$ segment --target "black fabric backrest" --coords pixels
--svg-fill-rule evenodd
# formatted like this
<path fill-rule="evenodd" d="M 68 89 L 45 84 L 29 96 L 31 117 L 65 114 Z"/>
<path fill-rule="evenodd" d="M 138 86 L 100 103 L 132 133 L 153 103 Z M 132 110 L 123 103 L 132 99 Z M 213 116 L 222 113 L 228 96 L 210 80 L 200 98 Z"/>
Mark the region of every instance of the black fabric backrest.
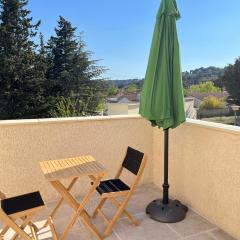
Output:
<path fill-rule="evenodd" d="M 130 147 L 128 147 L 126 155 L 123 162 L 122 166 L 134 174 L 137 175 L 144 155 L 144 153 L 138 151 Z"/>

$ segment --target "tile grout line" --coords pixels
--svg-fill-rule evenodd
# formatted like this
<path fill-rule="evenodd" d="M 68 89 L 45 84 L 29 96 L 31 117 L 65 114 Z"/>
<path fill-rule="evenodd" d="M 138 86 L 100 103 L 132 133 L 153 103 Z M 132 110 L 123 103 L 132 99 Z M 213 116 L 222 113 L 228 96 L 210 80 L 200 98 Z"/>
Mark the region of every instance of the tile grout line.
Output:
<path fill-rule="evenodd" d="M 209 235 L 215 239 L 216 240 L 218 240 L 216 236 L 212 233 L 214 230 L 214 229 L 211 231 L 209 231 Z"/>
<path fill-rule="evenodd" d="M 220 229 L 216 227 L 214 228 L 212 228 L 208 230 L 199 232 L 200 233 L 192 234 L 188 236 L 183 237 L 182 239 L 187 239 L 191 237 L 198 236 L 205 233 L 210 233 L 215 230 Z M 217 240 L 219 240 L 215 238 L 215 237 L 213 238 Z"/>
<path fill-rule="evenodd" d="M 174 234 L 175 232 L 177 236 L 181 238 L 179 239 L 183 239 L 183 236 L 170 226 L 170 224 L 166 224 L 170 230 L 174 232 Z"/>
<path fill-rule="evenodd" d="M 116 236 L 118 240 L 122 240 L 115 230 L 112 230 L 113 234 Z"/>

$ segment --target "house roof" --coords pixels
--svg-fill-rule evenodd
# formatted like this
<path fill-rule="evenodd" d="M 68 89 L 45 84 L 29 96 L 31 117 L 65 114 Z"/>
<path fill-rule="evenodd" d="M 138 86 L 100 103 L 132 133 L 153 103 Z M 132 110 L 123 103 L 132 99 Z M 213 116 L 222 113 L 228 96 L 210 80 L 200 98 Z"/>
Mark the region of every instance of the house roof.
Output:
<path fill-rule="evenodd" d="M 139 102 L 140 96 L 140 94 L 138 93 L 127 93 L 129 94 L 124 94 L 120 96 L 112 97 L 114 98 L 109 98 L 108 101 L 110 103 L 132 103 Z"/>

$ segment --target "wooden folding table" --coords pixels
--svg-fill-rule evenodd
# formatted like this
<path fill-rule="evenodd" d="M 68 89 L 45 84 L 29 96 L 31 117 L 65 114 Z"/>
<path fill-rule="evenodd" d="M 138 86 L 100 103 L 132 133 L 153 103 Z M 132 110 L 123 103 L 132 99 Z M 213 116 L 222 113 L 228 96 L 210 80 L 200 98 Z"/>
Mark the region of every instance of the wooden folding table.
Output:
<path fill-rule="evenodd" d="M 56 232 L 52 223 L 52 219 L 55 215 L 64 200 L 74 209 L 75 213 L 69 223 L 66 227 L 60 239 L 66 239 L 67 235 L 79 216 L 83 222 L 88 229 L 98 238 L 96 239 L 102 240 L 102 238 L 95 226 L 92 223 L 89 215 L 85 209 L 85 206 L 90 199 L 94 191 L 99 184 L 103 176 L 105 176 L 106 172 L 105 168 L 99 163 L 91 156 L 81 156 L 78 157 L 40 162 L 40 166 L 44 174 L 47 179 L 51 184 L 58 192 L 62 196 L 58 203 L 54 209 L 51 213 L 48 221 L 45 225 L 49 223 L 54 233 L 54 240 L 58 239 Z M 78 178 L 83 176 L 87 176 L 91 179 L 92 184 L 89 190 L 80 203 L 76 199 L 70 192 L 75 183 L 77 182 Z M 71 179 L 70 183 L 66 188 L 60 181 L 66 179 Z"/>

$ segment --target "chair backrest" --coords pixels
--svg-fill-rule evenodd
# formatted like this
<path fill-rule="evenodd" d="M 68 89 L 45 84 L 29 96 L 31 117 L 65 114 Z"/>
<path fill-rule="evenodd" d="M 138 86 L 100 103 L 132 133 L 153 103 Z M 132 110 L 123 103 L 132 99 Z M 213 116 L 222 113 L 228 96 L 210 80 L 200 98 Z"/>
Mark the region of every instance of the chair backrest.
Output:
<path fill-rule="evenodd" d="M 144 153 L 141 152 L 130 147 L 128 147 L 126 155 L 122 164 L 122 167 L 127 169 L 129 171 L 136 175 L 137 175 L 142 164 L 142 162 L 144 158 Z"/>

